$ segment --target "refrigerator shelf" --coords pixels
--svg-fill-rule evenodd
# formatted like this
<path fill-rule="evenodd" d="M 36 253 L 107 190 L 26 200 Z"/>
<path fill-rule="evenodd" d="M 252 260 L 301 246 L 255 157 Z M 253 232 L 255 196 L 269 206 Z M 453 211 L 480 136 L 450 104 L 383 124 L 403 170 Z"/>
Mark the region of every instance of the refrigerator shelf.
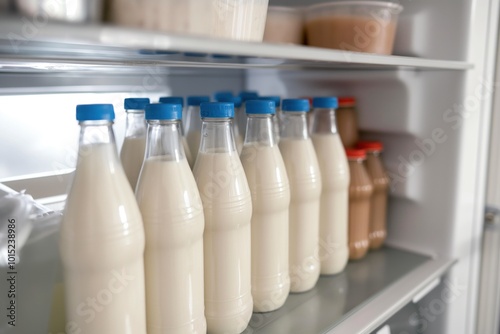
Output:
<path fill-rule="evenodd" d="M 84 26 L 31 21 L 26 18 L 16 19 L 2 17 L 0 21 L 0 72 L 75 71 L 93 71 L 110 67 L 141 67 L 158 65 L 171 67 L 252 69 L 257 68 L 296 69 L 392 70 L 396 69 L 423 70 L 467 70 L 473 68 L 472 64 L 466 62 L 428 59 L 398 56 L 389 56 L 302 46 L 233 41 L 184 36 L 144 30 L 101 25 Z"/>
<path fill-rule="evenodd" d="M 370 333 L 375 330 L 449 269 L 456 261 L 435 259 L 409 252 L 390 248 L 385 248 L 379 251 L 369 253 L 366 258 L 360 261 L 350 262 L 344 272 L 338 275 L 321 277 L 315 288 L 309 292 L 298 294 L 291 294 L 282 308 L 274 312 L 254 314 L 248 327 L 244 334 L 256 333 L 265 334 L 286 333 L 290 334 L 317 333 L 359 334 Z"/>

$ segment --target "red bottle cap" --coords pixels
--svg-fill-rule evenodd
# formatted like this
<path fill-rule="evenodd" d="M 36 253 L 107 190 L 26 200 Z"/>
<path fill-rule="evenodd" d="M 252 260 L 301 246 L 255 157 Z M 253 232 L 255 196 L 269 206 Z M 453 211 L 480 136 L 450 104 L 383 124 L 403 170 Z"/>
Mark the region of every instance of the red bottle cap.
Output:
<path fill-rule="evenodd" d="M 356 148 L 361 149 L 363 149 L 367 151 L 371 151 L 380 152 L 383 150 L 383 146 L 382 142 L 378 141 L 360 141 L 356 144 Z"/>
<path fill-rule="evenodd" d="M 356 105 L 356 99 L 353 97 L 339 97 L 338 99 L 339 107 L 352 107 Z"/>
<path fill-rule="evenodd" d="M 346 148 L 346 154 L 348 158 L 353 159 L 366 159 L 366 151 L 363 149 L 356 149 Z"/>

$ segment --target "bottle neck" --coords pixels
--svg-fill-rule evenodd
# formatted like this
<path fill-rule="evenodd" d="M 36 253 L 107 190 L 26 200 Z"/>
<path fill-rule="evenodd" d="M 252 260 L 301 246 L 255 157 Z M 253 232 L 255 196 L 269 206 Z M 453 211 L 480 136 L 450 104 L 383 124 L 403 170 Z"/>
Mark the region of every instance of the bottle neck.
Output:
<path fill-rule="evenodd" d="M 233 153 L 237 154 L 233 131 L 231 121 L 229 118 L 206 118 L 202 120 L 202 127 L 201 131 L 202 135 L 201 143 L 199 151 L 201 153 Z"/>
<path fill-rule="evenodd" d="M 97 153 L 96 148 L 102 148 L 112 153 L 106 153 L 105 158 L 113 160 L 117 162 L 119 161 L 113 129 L 112 128 L 113 122 L 107 121 L 84 121 L 80 123 L 81 128 L 80 132 L 78 158 L 77 165 L 81 163 L 85 158 L 91 155 L 95 152 Z"/>
<path fill-rule="evenodd" d="M 148 123 L 145 159 L 155 158 L 156 157 L 169 161 L 179 161 L 185 158 L 184 152 L 182 148 L 181 136 L 180 121 L 168 121 L 150 120 Z"/>
<path fill-rule="evenodd" d="M 335 109 L 316 108 L 313 112 L 314 113 L 313 117 L 312 126 L 312 133 L 317 134 L 334 134 L 338 133 L 337 129 L 336 120 Z"/>
<path fill-rule="evenodd" d="M 248 115 L 247 122 L 247 127 L 245 140 L 244 145 L 250 145 L 269 146 L 271 147 L 276 145 L 274 134 L 274 127 L 272 119 L 272 115 L 266 114 L 262 115 Z"/>
<path fill-rule="evenodd" d="M 200 132 L 202 127 L 202 123 L 200 115 L 200 107 L 198 106 L 188 106 L 187 110 L 186 123 L 187 124 L 184 124 L 185 129 L 185 133 L 192 132 Z"/>
<path fill-rule="evenodd" d="M 309 138 L 307 126 L 306 112 L 283 112 L 282 115 L 282 120 L 281 133 L 280 135 L 281 139 L 305 139 Z"/>
<path fill-rule="evenodd" d="M 125 137 L 142 137 L 146 136 L 146 122 L 144 116 L 144 111 L 134 110 L 132 111 L 127 111 L 126 130 Z"/>

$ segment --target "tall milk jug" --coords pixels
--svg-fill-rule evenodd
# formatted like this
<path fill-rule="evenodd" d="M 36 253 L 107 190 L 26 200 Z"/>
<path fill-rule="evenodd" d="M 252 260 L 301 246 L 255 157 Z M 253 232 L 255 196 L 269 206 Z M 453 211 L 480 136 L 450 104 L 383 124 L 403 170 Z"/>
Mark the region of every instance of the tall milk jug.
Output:
<path fill-rule="evenodd" d="M 205 220 L 204 245 L 205 313 L 209 333 L 231 334 L 241 333 L 248 325 L 252 312 L 253 305 L 251 293 L 251 235 L 250 224 L 252 212 L 251 194 L 243 168 L 236 149 L 232 131 L 231 120 L 234 114 L 233 103 L 202 103 L 201 110 L 203 135 L 200 150 L 193 170 L 203 204 Z"/>
<path fill-rule="evenodd" d="M 144 109 L 151 101 L 147 98 L 127 98 L 124 102 L 127 117 L 125 137 L 120 154 L 120 158 L 126 175 L 133 190 L 135 190 L 137 182 L 144 158 L 146 141 L 146 125 L 144 117 Z"/>
<path fill-rule="evenodd" d="M 187 120 L 185 126 L 185 137 L 187 141 L 191 155 L 193 156 L 193 160 L 196 161 L 200 145 L 201 139 L 201 133 L 202 123 L 200 115 L 200 104 L 205 102 L 209 102 L 210 98 L 207 96 L 189 96 L 187 99 Z"/>
<path fill-rule="evenodd" d="M 246 112 L 248 116 L 246 136 L 241 158 L 251 192 L 253 209 L 251 222 L 252 242 L 251 252 L 252 266 L 252 293 L 255 312 L 268 312 L 280 308 L 284 303 L 289 293 L 290 287 L 288 256 L 288 231 L 290 195 L 290 189 L 285 166 L 280 152 L 274 138 L 272 119 L 275 113 L 275 101 L 246 101 Z"/>
<path fill-rule="evenodd" d="M 146 156 L 137 186 L 136 196 L 143 219 L 146 237 L 145 266 L 147 321 L 148 334 L 177 333 L 206 333 L 206 324 L 204 313 L 203 258 L 203 234 L 204 224 L 203 209 L 197 186 L 183 150 L 180 122 L 183 107 L 179 104 L 151 104 L 146 107 L 146 118 L 148 125 Z"/>
<path fill-rule="evenodd" d="M 340 273 L 345 267 L 349 258 L 348 235 L 349 185 L 350 179 L 349 166 L 344 148 L 340 137 L 337 131 L 335 113 L 338 106 L 337 97 L 319 97 L 313 99 L 313 117 L 311 137 L 317 154 L 322 178 L 322 191 L 320 209 L 319 255 L 321 263 L 321 274 L 328 275 Z"/>
<path fill-rule="evenodd" d="M 185 125 L 187 121 L 187 113 L 184 109 L 184 98 L 179 96 L 171 96 L 169 97 L 161 97 L 159 100 L 160 103 L 173 104 L 180 104 L 183 109 L 182 116 L 180 122 L 180 132 L 182 136 L 181 138 L 185 156 L 191 168 L 193 167 L 195 158 L 191 153 L 190 149 L 185 136 Z"/>
<path fill-rule="evenodd" d="M 311 289 L 315 286 L 320 274 L 320 263 L 318 255 L 320 202 L 321 190 L 321 176 L 317 158 L 311 139 L 309 138 L 306 118 L 306 114 L 309 110 L 309 101 L 302 99 L 289 99 L 282 102 L 283 119 L 281 135 L 279 147 L 282 154 L 290 183 L 291 199 L 289 214 L 289 259 L 291 286 L 291 292 L 303 292 Z"/>
<path fill-rule="evenodd" d="M 132 191 L 118 157 L 112 125 L 114 118 L 113 105 L 78 105 L 77 110 L 77 118 L 81 127 L 77 165 L 72 184 L 67 200 L 60 232 L 60 253 L 62 259 L 66 301 L 67 331 L 85 334 L 107 334 L 111 333 L 146 334 L 146 324 L 144 272 L 144 257 L 145 237 L 141 215 Z"/>

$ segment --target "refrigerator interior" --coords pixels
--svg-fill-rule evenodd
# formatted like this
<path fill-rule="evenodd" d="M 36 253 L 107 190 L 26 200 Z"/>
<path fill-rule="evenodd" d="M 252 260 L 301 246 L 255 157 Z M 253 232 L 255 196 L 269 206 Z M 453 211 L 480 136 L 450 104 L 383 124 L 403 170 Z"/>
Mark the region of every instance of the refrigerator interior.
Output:
<path fill-rule="evenodd" d="M 488 149 L 496 54 L 499 1 L 408 0 L 400 2 L 404 6 L 396 41 L 395 54 L 417 58 L 401 59 L 389 56 L 356 55 L 348 52 L 308 53 L 290 46 L 271 46 L 265 49 L 243 43 L 232 48 L 230 42 L 199 41 L 195 46 L 190 39 L 172 38 L 172 45 L 197 53 L 185 55 L 177 62 L 130 60 L 118 50 L 110 50 L 106 59 L 82 54 L 80 59 L 70 52 L 66 62 L 64 52 L 43 42 L 53 31 L 50 24 L 39 28 L 33 36 L 16 45 L 22 52 L 15 52 L 10 33 L 22 34 L 23 27 L 7 21 L 0 24 L 0 91 L 0 143 L 0 181 L 18 191 L 24 190 L 47 203 L 63 200 L 77 156 L 78 126 L 74 118 L 75 105 L 82 103 L 113 103 L 117 112 L 115 131 L 119 147 L 123 139 L 125 123 L 123 99 L 130 96 L 156 98 L 167 95 L 211 95 L 218 90 L 257 90 L 260 94 L 290 97 L 332 95 L 351 95 L 357 98 L 362 138 L 381 140 L 385 146 L 383 158 L 391 179 L 391 192 L 388 217 L 388 253 L 372 253 L 367 266 L 355 264 L 334 280 L 320 280 L 321 289 L 339 292 L 338 300 L 343 302 L 339 315 L 321 313 L 326 308 L 335 313 L 338 305 L 324 304 L 320 289 L 308 294 L 293 296 L 283 310 L 265 317 L 254 317 L 250 333 L 272 333 L 273 329 L 288 332 L 313 329 L 319 332 L 325 331 L 323 324 L 334 318 L 341 319 L 327 332 L 352 333 L 353 327 L 366 334 L 380 327 L 397 312 L 397 317 L 388 322 L 395 333 L 475 333 L 476 323 Z M 368 303 L 352 294 L 356 278 L 380 275 L 381 285 L 366 293 Z M 247 53 L 253 57 L 232 64 L 206 60 L 205 49 L 218 48 L 224 53 Z M 61 38 L 82 38 L 95 32 L 77 27 Z M 272 5 L 303 5 L 319 1 L 271 0 Z M 404 269 L 404 263 L 413 259 L 416 267 L 423 263 L 420 272 Z M 361 303 L 349 307 L 345 298 L 359 298 Z M 151 46 L 171 46 L 151 37 Z M 394 248 L 411 255 L 401 258 L 402 253 L 391 253 Z M 442 62 L 420 62 L 419 58 L 440 60 Z M 115 45 L 128 32 L 119 32 Z M 50 52 L 57 52 L 57 57 L 50 58 Z"/>

